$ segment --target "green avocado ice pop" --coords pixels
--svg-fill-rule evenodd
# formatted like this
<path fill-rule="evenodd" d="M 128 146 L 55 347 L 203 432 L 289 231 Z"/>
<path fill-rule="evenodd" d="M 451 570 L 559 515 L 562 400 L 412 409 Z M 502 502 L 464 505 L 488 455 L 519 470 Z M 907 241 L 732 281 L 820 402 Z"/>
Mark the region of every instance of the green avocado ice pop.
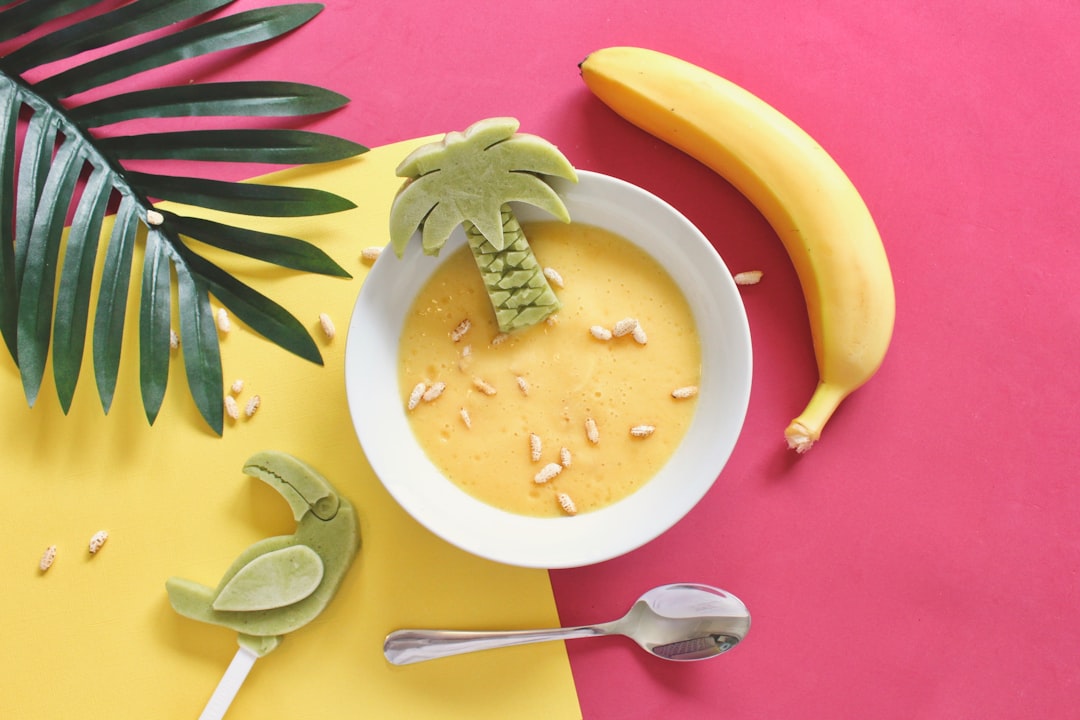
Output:
<path fill-rule="evenodd" d="M 561 306 L 508 203 L 521 202 L 539 207 L 565 223 L 571 221 L 564 203 L 545 178 L 558 177 L 577 182 L 577 174 L 569 162 L 554 145 L 537 136 L 516 132 L 519 126 L 517 119 L 500 117 L 479 120 L 463 132 L 448 132 L 442 141 L 423 145 L 407 156 L 396 169 L 396 174 L 406 179 L 391 208 L 389 224 L 391 244 L 399 258 L 416 230 L 420 230 L 423 252 L 436 256 L 459 224 L 463 226 L 472 252 L 484 282 L 500 331 L 509 332 L 533 326 L 556 312 Z"/>
<path fill-rule="evenodd" d="M 180 615 L 237 630 L 240 649 L 201 718 L 221 717 L 254 662 L 277 647 L 284 635 L 305 625 L 319 615 L 337 591 L 358 550 L 360 538 L 355 510 L 346 498 L 339 496 L 329 482 L 305 462 L 283 452 L 267 451 L 252 456 L 244 465 L 245 474 L 258 478 L 278 491 L 290 506 L 298 525 L 294 535 L 270 537 L 249 546 L 229 567 L 215 589 L 175 576 L 165 583 L 171 605 Z"/>

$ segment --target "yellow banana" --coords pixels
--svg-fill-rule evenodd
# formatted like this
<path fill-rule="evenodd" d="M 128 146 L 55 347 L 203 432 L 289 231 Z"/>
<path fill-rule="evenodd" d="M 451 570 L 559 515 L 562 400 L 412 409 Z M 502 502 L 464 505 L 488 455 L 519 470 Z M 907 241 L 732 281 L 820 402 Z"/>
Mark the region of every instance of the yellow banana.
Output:
<path fill-rule="evenodd" d="M 784 431 L 789 446 L 800 452 L 808 451 L 839 404 L 878 371 L 891 340 L 895 315 L 895 295 L 890 267 L 875 223 L 858 191 L 835 161 L 802 129 L 770 105 L 740 87 L 699 66 L 656 51 L 631 47 L 609 47 L 590 54 L 580 65 L 582 77 L 592 92 L 615 112 L 638 127 L 694 157 L 724 177 L 757 207 L 783 242 L 798 275 L 806 301 L 820 380 L 805 410 Z"/>

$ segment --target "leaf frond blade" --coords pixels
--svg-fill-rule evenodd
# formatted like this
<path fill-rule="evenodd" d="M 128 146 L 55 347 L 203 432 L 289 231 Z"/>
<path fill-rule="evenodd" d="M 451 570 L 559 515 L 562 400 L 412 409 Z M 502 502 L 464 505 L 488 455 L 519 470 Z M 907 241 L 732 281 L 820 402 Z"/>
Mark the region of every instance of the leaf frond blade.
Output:
<path fill-rule="evenodd" d="M 137 200 L 126 195 L 121 201 L 106 251 L 93 330 L 92 346 L 96 385 L 104 412 L 108 413 L 114 397 L 120 360 L 124 330 L 126 309 L 134 251 L 139 225 Z"/>
<path fill-rule="evenodd" d="M 316 245 L 297 238 L 238 227 L 201 218 L 181 216 L 165 212 L 166 223 L 180 234 L 218 248 L 290 269 L 338 277 L 352 277 L 349 273 Z"/>
<path fill-rule="evenodd" d="M 181 344 L 185 370 L 191 395 L 200 414 L 214 432 L 220 436 L 223 431 L 224 417 L 222 368 L 217 328 L 211 307 L 207 288 L 201 280 L 192 274 L 185 263 L 179 262 L 174 265 L 177 277 Z"/>
<path fill-rule="evenodd" d="M 186 160 L 283 164 L 303 164 L 329 162 L 348 158 L 365 152 L 367 148 L 351 141 L 322 133 L 299 130 L 277 129 L 250 129 L 246 130 L 195 130 L 115 136 L 101 139 L 97 145 L 103 151 L 121 160 Z"/>
<path fill-rule="evenodd" d="M 103 223 L 112 189 L 109 171 L 97 168 L 90 176 L 77 206 L 67 241 L 57 294 L 53 333 L 53 377 L 64 414 L 69 410 L 80 373 L 85 344 L 93 274 Z"/>
<path fill-rule="evenodd" d="M 162 405 L 167 386 L 170 356 L 171 304 L 171 278 L 169 254 L 166 248 L 167 242 L 158 231 L 152 230 L 148 233 L 143 267 L 140 310 L 139 348 L 140 354 L 140 385 L 143 404 L 148 422 L 153 425 Z"/>
<path fill-rule="evenodd" d="M 218 117 L 233 116 L 256 117 L 281 117 L 311 115 L 339 109 L 349 102 L 348 97 L 316 86 L 299 83 L 267 81 L 234 82 L 202 83 L 133 91 L 111 96 L 73 108 L 70 113 L 71 120 L 83 127 L 99 127 L 134 119 L 178 117 Z"/>
<path fill-rule="evenodd" d="M 12 358 L 17 358 L 16 340 L 17 334 L 17 291 L 14 224 L 14 193 L 3 190 L 14 187 L 16 151 L 16 133 L 20 104 L 14 83 L 0 76 L 0 332 Z"/>
<path fill-rule="evenodd" d="M 234 182 L 188 177 L 129 172 L 127 176 L 129 183 L 144 195 L 209 209 L 240 214 L 267 217 L 298 217 L 333 213 L 355 208 L 351 201 L 327 191 L 311 188 L 283 186 L 244 182 Z"/>

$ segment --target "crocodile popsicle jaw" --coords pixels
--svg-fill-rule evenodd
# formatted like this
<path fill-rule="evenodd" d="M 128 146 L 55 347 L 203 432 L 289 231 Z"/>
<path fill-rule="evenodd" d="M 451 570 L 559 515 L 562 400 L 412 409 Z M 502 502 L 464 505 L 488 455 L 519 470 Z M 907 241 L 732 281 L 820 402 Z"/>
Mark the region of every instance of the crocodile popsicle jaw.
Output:
<path fill-rule="evenodd" d="M 301 521 L 305 514 L 310 512 L 320 520 L 329 520 L 334 518 L 340 505 L 340 501 L 335 491 L 315 470 L 299 459 L 278 453 L 270 452 L 263 452 L 252 456 L 245 464 L 243 473 L 261 480 L 276 490 L 288 503 L 297 522 Z"/>

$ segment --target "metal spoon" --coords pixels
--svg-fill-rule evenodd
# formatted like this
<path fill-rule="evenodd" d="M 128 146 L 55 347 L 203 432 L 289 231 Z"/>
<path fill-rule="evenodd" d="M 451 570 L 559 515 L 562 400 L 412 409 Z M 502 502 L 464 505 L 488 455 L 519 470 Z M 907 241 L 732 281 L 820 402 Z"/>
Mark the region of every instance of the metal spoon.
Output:
<path fill-rule="evenodd" d="M 651 589 L 639 598 L 623 618 L 601 624 L 541 630 L 481 631 L 433 630 L 404 629 L 389 633 L 384 643 L 384 654 L 391 664 L 403 665 L 475 651 L 537 642 L 609 635 L 622 635 L 630 638 L 649 653 L 666 660 L 687 661 L 710 658 L 728 651 L 744 638 L 750 628 L 750 615 L 745 605 L 735 596 L 717 588 L 699 584 L 670 584 Z"/>

